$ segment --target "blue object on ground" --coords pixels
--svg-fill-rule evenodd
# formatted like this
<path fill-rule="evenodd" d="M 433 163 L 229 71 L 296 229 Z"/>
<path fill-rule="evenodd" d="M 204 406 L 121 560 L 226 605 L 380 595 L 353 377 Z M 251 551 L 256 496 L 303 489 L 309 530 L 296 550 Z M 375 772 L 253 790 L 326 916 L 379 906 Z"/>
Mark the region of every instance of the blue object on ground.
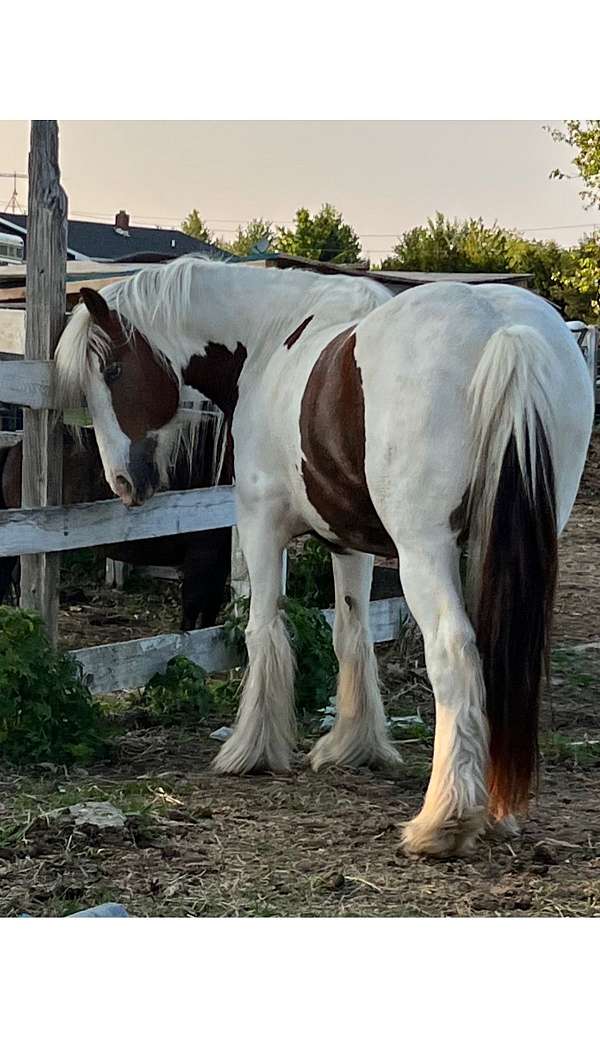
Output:
<path fill-rule="evenodd" d="M 128 917 L 128 914 L 124 906 L 118 903 L 110 902 L 86 909 L 70 915 L 66 918 L 89 917 L 99 918 L 106 917 Z"/>

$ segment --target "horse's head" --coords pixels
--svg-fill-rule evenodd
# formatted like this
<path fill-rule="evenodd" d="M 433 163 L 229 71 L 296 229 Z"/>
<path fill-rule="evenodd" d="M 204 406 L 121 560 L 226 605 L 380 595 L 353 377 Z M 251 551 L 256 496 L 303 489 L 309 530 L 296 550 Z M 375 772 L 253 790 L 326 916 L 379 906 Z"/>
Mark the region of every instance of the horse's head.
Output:
<path fill-rule="evenodd" d="M 80 386 L 84 390 L 108 484 L 127 506 L 139 505 L 152 495 L 160 484 L 165 484 L 168 453 L 172 443 L 172 432 L 168 429 L 178 412 L 180 383 L 168 363 L 155 353 L 140 333 L 126 325 L 98 291 L 83 287 L 80 294 L 90 318 L 82 323 L 74 320 L 68 325 L 57 351 L 58 383 L 68 390 L 68 376 L 78 371 Z M 75 330 L 70 341 L 69 330 L 74 324 Z"/>

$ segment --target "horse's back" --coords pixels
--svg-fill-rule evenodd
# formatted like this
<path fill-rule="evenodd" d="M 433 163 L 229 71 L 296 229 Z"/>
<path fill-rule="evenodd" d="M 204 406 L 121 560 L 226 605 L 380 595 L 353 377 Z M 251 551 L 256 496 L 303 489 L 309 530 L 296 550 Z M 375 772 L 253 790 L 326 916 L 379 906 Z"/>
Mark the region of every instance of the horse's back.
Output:
<path fill-rule="evenodd" d="M 411 522 L 416 511 L 425 525 L 441 522 L 457 505 L 468 485 L 472 436 L 469 387 L 489 341 L 499 330 L 517 325 L 533 328 L 549 347 L 546 373 L 548 402 L 555 418 L 554 449 L 558 474 L 570 494 L 589 441 L 591 387 L 584 360 L 572 334 L 550 303 L 526 290 L 502 284 L 436 283 L 409 291 L 374 311 L 356 329 L 356 359 L 362 375 L 365 400 L 366 468 L 370 491 L 375 496 L 391 496 L 390 467 L 395 468 L 394 498 L 395 520 Z"/>

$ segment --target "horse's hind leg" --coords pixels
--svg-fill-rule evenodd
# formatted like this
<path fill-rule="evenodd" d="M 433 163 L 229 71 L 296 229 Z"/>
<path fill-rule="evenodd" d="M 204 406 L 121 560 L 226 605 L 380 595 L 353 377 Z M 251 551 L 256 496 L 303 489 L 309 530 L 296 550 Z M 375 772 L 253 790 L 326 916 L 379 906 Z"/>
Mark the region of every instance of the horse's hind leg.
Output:
<path fill-rule="evenodd" d="M 334 646 L 339 665 L 337 693 L 337 717 L 332 731 L 320 739 L 310 755 L 312 767 L 316 769 L 328 763 L 355 767 L 364 764 L 395 764 L 400 759 L 388 736 L 384 710 L 379 688 L 376 660 L 369 628 L 368 612 L 373 563 L 372 556 L 356 553 L 333 556 L 335 599 Z"/>
<path fill-rule="evenodd" d="M 488 801 L 486 779 L 489 742 L 481 661 L 477 650 L 474 631 L 465 612 L 460 582 L 458 550 L 454 540 L 443 540 L 421 548 L 399 547 L 400 569 L 406 600 L 423 633 L 427 668 L 435 697 L 436 723 L 432 771 L 424 803 L 420 812 L 404 829 L 404 845 L 409 852 L 442 855 L 461 854 L 469 851 L 486 826 Z"/>
<path fill-rule="evenodd" d="M 289 769 L 291 752 L 295 741 L 294 685 L 295 666 L 282 612 L 277 607 L 282 591 L 283 549 L 288 539 L 277 528 L 280 522 L 275 513 L 266 508 L 259 519 L 244 520 L 238 504 L 240 538 L 248 569 L 251 588 L 250 613 L 246 633 L 248 664 L 244 680 L 240 705 L 233 733 L 223 746 L 214 763 L 217 772 L 242 774 L 253 771 L 285 771 Z"/>

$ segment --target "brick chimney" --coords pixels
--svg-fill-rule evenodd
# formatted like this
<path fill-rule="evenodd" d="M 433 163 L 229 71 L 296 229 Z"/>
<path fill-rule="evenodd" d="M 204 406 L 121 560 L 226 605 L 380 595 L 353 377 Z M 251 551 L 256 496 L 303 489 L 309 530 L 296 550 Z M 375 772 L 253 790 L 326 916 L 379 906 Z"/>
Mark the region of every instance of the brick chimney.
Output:
<path fill-rule="evenodd" d="M 125 210 L 121 210 L 116 214 L 115 221 L 115 228 L 118 233 L 124 235 L 129 235 L 129 230 L 130 216 Z"/>

